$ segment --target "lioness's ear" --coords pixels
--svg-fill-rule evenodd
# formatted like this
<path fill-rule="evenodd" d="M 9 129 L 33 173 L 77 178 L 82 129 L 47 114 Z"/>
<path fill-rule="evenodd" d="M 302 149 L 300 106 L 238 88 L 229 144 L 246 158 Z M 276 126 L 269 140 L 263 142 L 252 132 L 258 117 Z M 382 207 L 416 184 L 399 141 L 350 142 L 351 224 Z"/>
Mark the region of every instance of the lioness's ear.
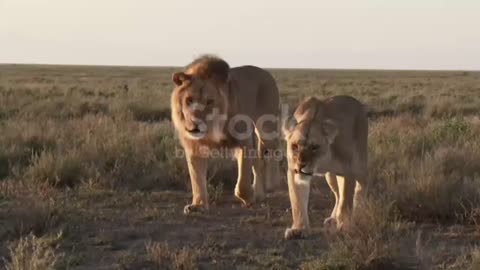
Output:
<path fill-rule="evenodd" d="M 338 134 L 338 127 L 334 120 L 329 119 L 322 121 L 322 127 L 321 125 L 322 131 L 322 133 L 325 135 L 327 139 L 329 144 L 332 144 L 334 140 Z"/>
<path fill-rule="evenodd" d="M 177 72 L 172 74 L 172 81 L 178 86 L 182 85 L 184 81 L 190 79 L 190 75 L 188 75 L 183 72 Z"/>
<path fill-rule="evenodd" d="M 297 124 L 297 122 L 294 116 L 292 114 L 284 119 L 282 126 L 283 133 L 285 137 L 288 137 L 293 131 Z"/>

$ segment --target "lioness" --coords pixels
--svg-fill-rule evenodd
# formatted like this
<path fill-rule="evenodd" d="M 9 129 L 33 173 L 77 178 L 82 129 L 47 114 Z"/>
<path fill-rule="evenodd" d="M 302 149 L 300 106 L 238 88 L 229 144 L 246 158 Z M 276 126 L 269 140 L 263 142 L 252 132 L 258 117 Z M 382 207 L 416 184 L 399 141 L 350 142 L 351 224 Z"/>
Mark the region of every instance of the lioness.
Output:
<path fill-rule="evenodd" d="M 283 128 L 287 143 L 289 196 L 291 203 L 293 222 L 293 226 L 285 231 L 285 239 L 302 238 L 310 232 L 308 213 L 308 205 L 311 180 L 313 176 L 325 176 L 328 184 L 335 197 L 335 206 L 330 216 L 323 223 L 328 227 L 333 227 L 338 230 L 342 228 L 348 220 L 353 209 L 354 196 L 361 188 L 361 183 L 367 178 L 367 152 L 368 120 L 365 106 L 353 97 L 345 96 L 335 96 L 325 100 L 320 100 L 314 97 L 308 98 L 299 105 L 292 116 L 286 119 Z"/>
<path fill-rule="evenodd" d="M 171 96 L 171 104 L 172 120 L 185 152 L 191 181 L 193 197 L 191 204 L 185 206 L 184 213 L 208 208 L 208 198 L 206 181 L 208 160 L 213 152 L 217 154 L 225 153 L 224 149 L 232 149 L 238 164 L 238 176 L 234 195 L 247 205 L 264 198 L 266 189 L 276 185 L 278 180 L 278 163 L 271 154 L 277 149 L 280 130 L 277 121 L 277 116 L 279 112 L 279 95 L 276 83 L 271 74 L 265 70 L 252 66 L 245 66 L 230 68 L 227 62 L 214 56 L 202 56 L 188 65 L 184 72 L 178 72 L 171 75 L 175 88 Z"/>

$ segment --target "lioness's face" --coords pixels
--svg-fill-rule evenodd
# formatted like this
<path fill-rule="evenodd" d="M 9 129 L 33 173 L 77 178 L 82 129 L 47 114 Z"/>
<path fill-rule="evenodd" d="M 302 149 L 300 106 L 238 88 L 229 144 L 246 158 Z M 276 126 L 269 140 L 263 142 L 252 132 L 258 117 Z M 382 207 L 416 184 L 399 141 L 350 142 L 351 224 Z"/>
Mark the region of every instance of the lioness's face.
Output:
<path fill-rule="evenodd" d="M 189 77 L 180 81 L 176 81 L 177 87 L 175 90 L 177 93 L 177 97 L 181 107 L 181 119 L 183 123 L 185 133 L 192 139 L 202 139 L 211 135 L 219 137 L 221 132 L 221 127 L 219 122 L 224 116 L 226 105 L 226 101 L 221 93 L 218 85 L 210 81 L 195 77 Z"/>
<path fill-rule="evenodd" d="M 306 121 L 298 123 L 294 122 L 285 132 L 287 143 L 288 165 L 290 170 L 294 172 L 296 176 L 303 180 L 310 180 L 313 175 L 322 175 L 327 172 L 331 163 L 331 150 L 333 142 L 337 132 L 335 124 L 331 120 L 323 121 L 317 121 Z"/>

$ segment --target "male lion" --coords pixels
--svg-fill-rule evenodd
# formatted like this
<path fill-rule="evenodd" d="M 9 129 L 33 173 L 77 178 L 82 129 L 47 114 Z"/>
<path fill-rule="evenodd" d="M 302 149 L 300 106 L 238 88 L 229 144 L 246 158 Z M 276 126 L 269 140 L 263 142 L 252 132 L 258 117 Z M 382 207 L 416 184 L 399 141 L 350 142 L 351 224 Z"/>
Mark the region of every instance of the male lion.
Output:
<path fill-rule="evenodd" d="M 232 68 L 222 59 L 212 56 L 202 56 L 188 65 L 184 72 L 177 72 L 172 75 L 172 79 L 175 85 L 171 98 L 172 121 L 185 151 L 191 181 L 193 197 L 192 203 L 184 207 L 184 214 L 208 208 L 208 198 L 206 181 L 208 160 L 213 154 L 225 153 L 225 149 L 232 150 L 237 160 L 238 168 L 238 176 L 234 195 L 247 205 L 264 198 L 265 189 L 269 189 L 278 183 L 278 163 L 272 155 L 278 147 L 279 127 L 277 120 L 279 109 L 279 95 L 276 83 L 272 75 L 265 70 L 252 66 L 244 66 Z"/>
<path fill-rule="evenodd" d="M 285 239 L 302 238 L 310 232 L 308 213 L 308 205 L 311 180 L 313 176 L 325 176 L 327 182 L 335 197 L 335 206 L 330 217 L 325 220 L 324 225 L 340 229 L 347 223 L 353 209 L 354 197 L 361 188 L 361 184 L 367 177 L 367 152 L 368 120 L 365 106 L 353 97 L 345 96 L 335 96 L 325 100 L 321 100 L 311 97 L 302 102 L 297 108 L 292 116 L 285 121 L 283 128 L 287 143 L 289 196 L 291 203 L 293 222 L 293 226 L 285 231 Z"/>

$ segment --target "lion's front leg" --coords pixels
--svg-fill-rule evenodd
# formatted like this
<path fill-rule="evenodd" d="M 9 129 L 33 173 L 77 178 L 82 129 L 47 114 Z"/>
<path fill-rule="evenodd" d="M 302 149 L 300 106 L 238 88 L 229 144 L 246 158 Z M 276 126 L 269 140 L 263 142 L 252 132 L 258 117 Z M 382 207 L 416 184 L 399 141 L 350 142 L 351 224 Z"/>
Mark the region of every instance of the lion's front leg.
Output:
<path fill-rule="evenodd" d="M 200 211 L 208 208 L 208 196 L 206 178 L 207 173 L 208 161 L 206 158 L 189 155 L 187 155 L 188 168 L 190 176 L 192 189 L 192 203 L 185 206 L 184 211 L 185 214 L 190 214 L 191 212 Z"/>
<path fill-rule="evenodd" d="M 238 174 L 237 183 L 235 189 L 235 196 L 243 202 L 243 204 L 248 205 L 252 204 L 255 200 L 254 195 L 254 191 L 252 187 L 252 174 L 253 158 L 248 155 L 249 148 L 243 147 L 235 150 L 237 160 L 238 168 Z"/>
<path fill-rule="evenodd" d="M 302 238 L 306 236 L 310 231 L 309 219 L 308 214 L 308 208 L 310 188 L 310 181 L 296 181 L 294 172 L 289 169 L 288 172 L 288 182 L 289 196 L 291 204 L 291 208 L 293 220 L 293 224 L 290 228 L 285 231 L 285 237 L 288 241 L 288 239 Z"/>

